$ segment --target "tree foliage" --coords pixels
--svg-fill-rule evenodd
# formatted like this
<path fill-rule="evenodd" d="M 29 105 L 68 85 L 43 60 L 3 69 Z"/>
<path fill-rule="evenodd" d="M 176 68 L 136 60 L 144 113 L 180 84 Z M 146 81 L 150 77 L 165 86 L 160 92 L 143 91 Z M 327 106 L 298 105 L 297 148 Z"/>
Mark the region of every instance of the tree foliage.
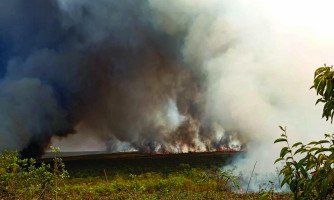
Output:
<path fill-rule="evenodd" d="M 284 160 L 284 165 L 280 172 L 284 177 L 281 183 L 281 186 L 287 184 L 294 195 L 294 199 L 320 199 L 333 198 L 334 188 L 334 169 L 333 171 L 334 156 L 333 152 L 334 148 L 334 135 L 325 134 L 325 140 L 315 141 L 305 144 L 298 142 L 290 146 L 286 132 L 286 128 L 280 127 L 282 130 L 282 136 L 276 140 L 275 143 L 285 143 L 286 145 L 281 149 L 279 158 L 274 162 L 276 163 Z"/>
<path fill-rule="evenodd" d="M 284 166 L 279 173 L 284 176 L 280 186 L 287 184 L 294 195 L 294 199 L 333 199 L 334 197 L 334 134 L 325 134 L 325 138 L 323 140 L 315 141 L 305 144 L 298 142 L 290 146 L 287 135 L 287 129 L 280 126 L 282 133 L 280 137 L 273 143 L 283 143 L 286 145 L 281 149 L 279 158 L 274 162 L 284 162 Z M 334 73 L 333 68 L 325 65 L 315 71 L 313 88 L 314 88 L 320 97 L 316 102 L 317 105 L 320 102 L 324 103 L 322 118 L 333 121 L 334 111 Z"/>
<path fill-rule="evenodd" d="M 323 119 L 325 116 L 326 120 L 332 119 L 331 120 L 331 122 L 333 122 L 334 112 L 334 76 L 333 66 L 328 66 L 324 65 L 324 66 L 319 68 L 315 71 L 314 78 L 314 83 L 312 87 L 310 88 L 314 88 L 320 97 L 316 102 L 317 105 L 320 102 L 324 103 L 323 112 L 323 116 L 322 114 Z"/>

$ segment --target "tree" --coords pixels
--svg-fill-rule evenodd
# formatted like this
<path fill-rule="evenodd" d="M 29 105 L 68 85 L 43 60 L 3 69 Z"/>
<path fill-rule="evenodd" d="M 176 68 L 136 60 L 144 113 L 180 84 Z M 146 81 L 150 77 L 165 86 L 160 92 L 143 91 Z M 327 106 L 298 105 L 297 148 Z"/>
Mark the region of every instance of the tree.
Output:
<path fill-rule="evenodd" d="M 284 177 L 281 183 L 281 186 L 287 184 L 294 195 L 294 199 L 334 199 L 334 193 L 334 134 L 325 134 L 325 139 L 318 141 L 313 141 L 307 144 L 305 144 L 298 142 L 290 146 L 287 134 L 287 129 L 280 126 L 282 132 L 281 137 L 277 139 L 274 143 L 283 143 L 286 145 L 281 149 L 279 158 L 275 162 L 283 162 L 284 164 L 280 172 Z M 333 68 L 325 65 L 315 71 L 313 88 L 314 88 L 320 97 L 316 102 L 317 105 L 320 102 L 324 103 L 322 118 L 333 121 L 334 111 L 334 73 Z"/>

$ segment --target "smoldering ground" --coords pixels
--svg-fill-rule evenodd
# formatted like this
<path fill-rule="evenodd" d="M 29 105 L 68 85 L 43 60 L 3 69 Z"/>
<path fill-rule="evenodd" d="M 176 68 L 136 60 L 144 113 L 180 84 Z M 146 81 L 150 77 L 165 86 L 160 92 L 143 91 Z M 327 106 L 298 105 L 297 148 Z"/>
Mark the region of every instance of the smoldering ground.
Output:
<path fill-rule="evenodd" d="M 330 129 L 320 118 L 321 112 L 320 107 L 314 107 L 315 95 L 309 88 L 312 84 L 313 70 L 324 63 L 331 63 L 334 41 L 330 38 L 334 30 L 331 26 L 330 1 L 323 1 L 317 4 L 298 1 L 292 3 L 287 1 L 220 1 L 161 0 L 123 1 L 101 0 L 96 1 L 58 0 L 43 1 L 3 0 L 0 4 L 1 83 L 0 90 L 0 149 L 17 149 L 29 154 L 39 155 L 55 136 L 74 138 L 69 144 L 76 146 L 86 139 L 94 138 L 108 144 L 110 150 L 115 151 L 125 148 L 146 151 L 170 151 L 174 152 L 217 149 L 223 146 L 232 147 L 247 143 L 248 154 L 246 159 L 238 160 L 238 166 L 248 168 L 257 160 L 257 170 L 274 169 L 273 162 L 279 147 L 271 144 L 279 134 L 278 125 L 288 125 L 288 132 L 293 140 L 314 139 Z"/>

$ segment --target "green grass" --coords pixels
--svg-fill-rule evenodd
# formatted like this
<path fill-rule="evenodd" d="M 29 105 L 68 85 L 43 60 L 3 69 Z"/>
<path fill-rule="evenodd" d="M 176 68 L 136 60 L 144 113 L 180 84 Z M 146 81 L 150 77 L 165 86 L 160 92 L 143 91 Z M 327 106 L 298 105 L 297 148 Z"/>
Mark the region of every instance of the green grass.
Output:
<path fill-rule="evenodd" d="M 216 152 L 218 153 L 196 153 L 184 154 L 156 155 L 132 153 L 122 153 L 106 155 L 90 156 L 81 156 L 64 159 L 66 167 L 70 174 L 70 178 L 64 182 L 59 191 L 58 198 L 61 199 L 169 199 L 174 200 L 179 199 L 183 200 L 204 199 L 258 199 L 264 194 L 256 193 L 242 194 L 242 188 L 238 188 L 232 180 L 237 178 L 231 172 L 227 173 L 221 173 L 222 166 L 230 161 L 232 157 L 240 154 L 235 154 Z M 272 194 L 268 199 L 289 199 L 289 195 Z"/>
<path fill-rule="evenodd" d="M 191 168 L 186 168 L 177 172 L 167 173 L 163 173 L 149 172 L 136 175 L 129 173 L 120 175 L 105 177 L 70 178 L 60 187 L 59 198 L 64 199 L 174 199 L 231 199 L 259 199 L 262 194 L 257 193 L 247 194 L 241 194 L 237 192 L 232 192 L 232 190 L 239 190 L 227 179 L 220 178 L 215 174 L 215 170 L 210 171 L 201 169 Z M 271 199 L 289 199 L 289 195 L 285 195 L 273 194 Z"/>
<path fill-rule="evenodd" d="M 69 174 L 69 176 L 61 176 L 67 174 L 67 172 L 57 170 L 53 167 L 49 168 L 41 168 L 41 163 L 37 164 L 36 168 L 30 168 L 37 174 L 39 179 L 32 179 L 28 176 L 30 172 L 25 165 L 19 163 L 26 163 L 17 156 L 17 152 L 3 154 L 0 164 L 0 199 L 55 199 L 59 200 L 66 199 L 150 199 L 183 199 L 181 200 L 192 199 L 290 199 L 289 194 L 276 194 L 271 191 L 267 192 L 242 194 L 242 190 L 239 186 L 237 181 L 239 177 L 235 176 L 232 171 L 222 170 L 222 166 L 227 163 L 231 155 L 220 153 L 215 153 L 167 155 L 151 155 L 147 154 L 143 155 L 125 154 L 90 156 L 64 158 L 64 163 Z M 56 161 L 60 167 L 63 163 L 59 158 L 52 160 L 43 159 L 44 162 L 49 162 L 50 166 L 55 166 L 54 161 Z M 49 181 L 44 176 L 45 172 L 51 175 Z M 31 188 L 37 188 L 34 193 L 30 195 Z M 268 198 L 261 198 L 266 194 Z M 29 182 L 30 187 L 26 187 Z"/>

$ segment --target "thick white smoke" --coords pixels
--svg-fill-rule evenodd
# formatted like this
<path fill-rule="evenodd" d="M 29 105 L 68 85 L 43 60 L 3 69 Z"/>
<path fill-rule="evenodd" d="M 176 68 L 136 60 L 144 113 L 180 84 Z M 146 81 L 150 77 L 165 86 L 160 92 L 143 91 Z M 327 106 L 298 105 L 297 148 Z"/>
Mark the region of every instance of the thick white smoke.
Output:
<path fill-rule="evenodd" d="M 322 137 L 323 133 L 331 131 L 329 124 L 321 119 L 321 106 L 315 107 L 315 93 L 309 89 L 312 84 L 314 70 L 320 65 L 333 62 L 334 42 L 332 38 L 334 31 L 332 22 L 333 14 L 331 10 L 334 5 L 331 1 L 307 2 L 299 1 L 182 1 L 151 1 L 151 5 L 158 13 L 158 24 L 164 26 L 167 32 L 172 33 L 185 27 L 189 27 L 182 49 L 184 61 L 190 66 L 199 68 L 208 75 L 207 112 L 212 115 L 220 121 L 225 130 L 235 130 L 247 141 L 248 147 L 247 158 L 239 161 L 238 167 L 247 170 L 257 161 L 257 171 L 274 172 L 273 162 L 278 155 L 279 147 L 272 142 L 279 136 L 280 132 L 278 125 L 288 126 L 288 133 L 293 141 L 299 140 L 306 141 Z"/>
<path fill-rule="evenodd" d="M 253 166 L 256 161 L 255 173 L 262 174 L 257 179 L 251 190 L 257 190 L 260 183 L 278 175 L 273 162 L 278 156 L 280 146 L 272 143 L 281 134 L 278 125 L 288 126 L 288 136 L 294 141 L 308 141 L 321 138 L 324 133 L 333 131 L 330 124 L 321 118 L 322 108 L 313 106 L 316 99 L 315 92 L 308 90 L 312 84 L 314 70 L 325 63 L 333 64 L 334 40 L 333 15 L 334 2 L 328 1 L 176 1 L 171 3 L 152 1 L 152 5 L 158 10 L 162 12 L 161 23 L 166 27 L 166 31 L 173 32 L 185 26 L 189 26 L 183 47 L 183 58 L 190 66 L 198 68 L 208 76 L 207 107 L 207 112 L 220 122 L 225 130 L 239 132 L 247 143 L 248 149 L 247 156 L 236 160 L 234 164 L 246 177 L 250 175 Z"/>
<path fill-rule="evenodd" d="M 314 70 L 321 65 L 333 62 L 334 42 L 333 36 L 334 30 L 332 21 L 333 17 L 332 9 L 334 5 L 331 1 L 214 1 L 179 1 L 165 2 L 152 1 L 152 6 L 163 14 L 160 23 L 167 27 L 166 31 L 173 32 L 185 26 L 189 26 L 183 47 L 183 58 L 190 66 L 199 68 L 208 75 L 207 112 L 221 122 L 225 130 L 236 131 L 248 142 L 248 155 L 246 159 L 240 160 L 237 164 L 240 168 L 250 171 L 251 166 L 257 161 L 256 171 L 274 171 L 273 161 L 278 157 L 279 147 L 272 142 L 278 137 L 280 132 L 277 125 L 288 126 L 288 134 L 293 141 L 299 140 L 306 141 L 322 137 L 325 132 L 331 131 L 330 125 L 321 118 L 321 106 L 315 107 L 315 93 L 309 89 L 312 84 Z"/>

